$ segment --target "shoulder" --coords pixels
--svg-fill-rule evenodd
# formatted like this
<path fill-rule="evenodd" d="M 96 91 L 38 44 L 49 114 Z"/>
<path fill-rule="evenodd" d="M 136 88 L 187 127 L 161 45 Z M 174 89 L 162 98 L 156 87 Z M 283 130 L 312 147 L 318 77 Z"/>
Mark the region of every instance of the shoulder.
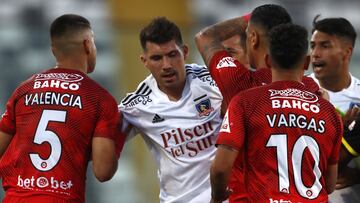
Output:
<path fill-rule="evenodd" d="M 135 91 L 130 93 L 127 93 L 125 97 L 120 103 L 119 108 L 123 109 L 124 108 L 130 108 L 138 106 L 139 104 L 143 104 L 145 105 L 152 101 L 152 99 L 150 99 L 150 96 L 153 91 L 153 81 L 154 79 L 150 74 L 145 80 L 140 83 Z"/>
<path fill-rule="evenodd" d="M 303 77 L 303 81 L 304 79 L 307 80 L 311 80 L 312 79 L 315 83 L 319 84 L 319 82 L 317 78 L 316 78 L 314 73 L 310 73 L 312 74 L 306 75 Z"/>
<path fill-rule="evenodd" d="M 194 63 L 192 64 L 186 64 L 185 67 L 186 71 L 187 79 L 191 81 L 191 82 L 196 81 L 200 81 L 200 85 L 201 83 L 212 86 L 216 86 L 216 84 L 212 77 L 211 77 L 210 73 L 208 69 L 205 65 L 199 65 Z"/>
<path fill-rule="evenodd" d="M 206 66 L 205 65 L 201 65 L 193 63 L 191 64 L 186 64 L 185 66 L 186 74 L 189 75 L 193 75 L 195 77 L 200 77 L 200 78 L 207 75 L 211 75 L 210 74 Z"/>
<path fill-rule="evenodd" d="M 353 85 L 354 83 L 354 88 L 359 89 L 360 89 L 360 79 L 356 77 L 355 78 L 352 74 L 351 77 L 351 78 Z"/>

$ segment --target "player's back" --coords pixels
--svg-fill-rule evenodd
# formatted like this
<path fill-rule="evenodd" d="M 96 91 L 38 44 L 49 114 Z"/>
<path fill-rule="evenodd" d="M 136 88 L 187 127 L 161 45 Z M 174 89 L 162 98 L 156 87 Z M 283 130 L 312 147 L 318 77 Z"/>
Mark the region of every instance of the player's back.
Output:
<path fill-rule="evenodd" d="M 2 122 L 2 130 L 15 134 L 0 164 L 0 170 L 3 181 L 3 185 L 7 195 L 30 197 L 44 194 L 75 202 L 84 202 L 85 180 L 87 165 L 90 158 L 93 134 L 101 132 L 114 135 L 117 120 L 112 121 L 113 125 L 105 126 L 101 121 L 101 115 L 106 112 L 117 117 L 117 107 L 116 102 L 111 95 L 85 74 L 79 71 L 56 68 L 35 75 L 25 82 L 14 92 L 7 105 L 7 111 Z"/>
<path fill-rule="evenodd" d="M 341 137 L 341 121 L 330 103 L 310 92 L 300 83 L 287 81 L 280 81 L 268 85 L 244 92 L 238 96 L 244 111 L 246 137 L 245 142 L 245 184 L 247 188 L 250 202 L 327 202 L 326 184 L 324 177 L 329 164 L 337 164 Z"/>
<path fill-rule="evenodd" d="M 210 66 L 208 67 L 212 77 L 217 84 L 224 98 L 223 100 L 227 105 L 233 97 L 240 92 L 252 88 L 264 85 L 270 84 L 272 81 L 272 76 L 271 69 L 267 67 L 257 67 L 255 71 L 249 70 L 242 64 L 225 51 L 220 51 L 213 56 Z M 317 93 L 318 95 L 319 87 L 317 84 L 312 78 L 304 76 L 302 81 L 310 92 Z"/>

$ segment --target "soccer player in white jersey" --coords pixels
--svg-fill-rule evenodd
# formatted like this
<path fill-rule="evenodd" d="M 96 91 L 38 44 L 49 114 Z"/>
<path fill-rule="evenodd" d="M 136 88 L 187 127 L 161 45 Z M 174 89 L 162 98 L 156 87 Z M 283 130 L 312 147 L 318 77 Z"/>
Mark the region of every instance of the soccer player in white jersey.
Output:
<path fill-rule="evenodd" d="M 355 43 L 356 37 L 356 33 L 354 28 L 349 21 L 343 18 L 325 18 L 319 21 L 317 15 L 314 20 L 311 41 L 311 61 L 313 68 L 313 72 L 310 76 L 323 88 L 328 91 L 330 101 L 344 117 L 343 119 L 346 129 L 355 117 L 359 115 L 360 99 L 360 80 L 349 73 L 349 66 Z M 349 138 L 349 134 L 344 134 L 341 161 L 345 163 L 345 170 L 341 170 L 341 164 L 339 165 L 340 173 L 337 186 L 338 189 L 355 184 L 360 183 L 359 169 L 351 169 L 346 167 L 347 163 L 348 157 L 355 156 L 359 156 L 359 143 Z M 360 201 L 360 185 L 336 191 L 329 197 L 332 202 L 356 202 Z M 351 172 L 357 174 L 351 176 Z"/>
<path fill-rule="evenodd" d="M 127 95 L 121 102 L 119 108 L 123 114 L 123 129 L 128 129 L 128 126 L 133 126 L 128 136 L 140 133 L 154 156 L 158 167 L 158 176 L 160 184 L 160 193 L 159 197 L 161 203 L 199 203 L 210 202 L 211 197 L 210 190 L 209 169 L 215 154 L 215 141 L 222 121 L 220 112 L 222 100 L 220 92 L 210 75 L 206 67 L 195 64 L 184 64 L 188 53 L 188 47 L 183 44 L 180 30 L 175 24 L 164 17 L 156 17 L 140 32 L 140 39 L 143 52 L 141 59 L 145 67 L 149 69 L 151 73 L 145 80 L 140 83 L 136 91 Z"/>

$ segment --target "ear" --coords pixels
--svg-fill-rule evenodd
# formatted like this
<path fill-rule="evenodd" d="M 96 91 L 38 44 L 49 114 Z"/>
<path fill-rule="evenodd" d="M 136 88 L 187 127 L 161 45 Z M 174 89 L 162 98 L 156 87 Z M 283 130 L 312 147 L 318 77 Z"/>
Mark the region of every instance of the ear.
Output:
<path fill-rule="evenodd" d="M 144 66 L 147 67 L 147 59 L 144 53 L 143 52 L 140 56 L 140 59 Z"/>
<path fill-rule="evenodd" d="M 55 49 L 52 45 L 51 48 L 51 50 L 53 55 L 56 57 L 55 53 Z"/>
<path fill-rule="evenodd" d="M 83 41 L 83 45 L 85 53 L 88 55 L 91 53 L 91 45 L 90 40 L 86 39 L 84 40 Z"/>
<path fill-rule="evenodd" d="M 269 54 L 266 54 L 265 57 L 265 63 L 268 68 L 271 68 L 272 66 L 272 62 Z"/>
<path fill-rule="evenodd" d="M 310 62 L 310 55 L 306 55 L 304 62 L 304 70 L 308 70 Z"/>
<path fill-rule="evenodd" d="M 254 50 L 255 49 L 259 46 L 260 41 L 258 40 L 260 40 L 259 35 L 259 33 L 255 31 L 252 31 L 250 34 L 250 44 Z"/>
<path fill-rule="evenodd" d="M 186 59 L 189 53 L 189 49 L 187 45 L 183 45 L 182 49 L 183 51 L 184 59 Z"/>
<path fill-rule="evenodd" d="M 353 51 L 353 47 L 352 46 L 348 46 L 345 50 L 345 57 L 348 58 L 346 59 L 350 61 L 350 59 L 352 55 Z"/>

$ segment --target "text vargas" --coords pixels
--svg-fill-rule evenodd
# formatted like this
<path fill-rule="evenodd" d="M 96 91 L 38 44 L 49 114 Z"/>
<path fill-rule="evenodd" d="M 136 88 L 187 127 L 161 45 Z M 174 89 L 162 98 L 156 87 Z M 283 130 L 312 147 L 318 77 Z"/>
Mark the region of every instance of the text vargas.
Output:
<path fill-rule="evenodd" d="M 267 115 L 266 116 L 267 120 L 270 127 L 274 128 L 285 127 L 289 127 L 289 128 L 293 127 L 297 127 L 302 129 L 311 130 L 312 130 L 318 133 L 324 133 L 325 131 L 325 122 L 324 120 L 320 120 L 318 121 L 314 118 L 310 118 L 309 120 L 306 116 L 302 115 L 298 115 L 290 113 L 290 114 L 286 115 L 282 114 L 278 115 L 279 114 Z"/>

